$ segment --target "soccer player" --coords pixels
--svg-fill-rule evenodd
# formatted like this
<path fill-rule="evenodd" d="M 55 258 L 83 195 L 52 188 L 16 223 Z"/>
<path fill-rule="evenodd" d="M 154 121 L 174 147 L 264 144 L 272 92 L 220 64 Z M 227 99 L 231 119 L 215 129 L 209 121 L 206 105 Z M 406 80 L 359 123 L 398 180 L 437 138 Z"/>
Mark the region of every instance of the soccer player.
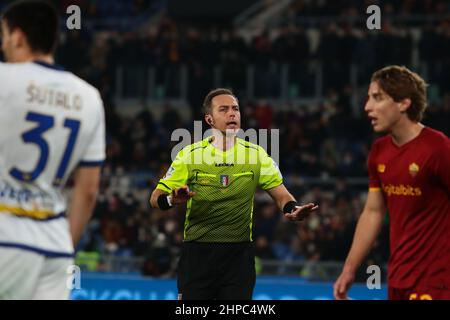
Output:
<path fill-rule="evenodd" d="M 426 84 L 420 76 L 404 67 L 396 66 L 388 66 L 373 74 L 368 92 L 368 99 L 365 109 L 375 132 L 387 132 L 388 134 L 376 140 L 373 144 L 368 158 L 369 186 L 368 198 L 357 225 L 353 242 L 341 274 L 334 285 L 334 295 L 336 299 L 346 299 L 348 290 L 354 281 L 355 273 L 373 245 L 382 225 L 387 210 L 389 214 L 390 226 L 390 256 L 388 268 L 388 296 L 389 300 L 410 299 L 450 299 L 450 169 L 450 141 L 446 135 L 420 123 L 426 107 Z"/>
<path fill-rule="evenodd" d="M 68 273 L 73 262 L 74 245 L 78 242 L 95 204 L 101 165 L 105 157 L 105 131 L 103 103 L 97 90 L 77 77 L 54 64 L 53 55 L 58 37 L 59 22 L 56 10 L 45 2 L 35 1 L 24 1 L 11 4 L 3 13 L 1 20 L 3 53 L 8 63 L 0 63 L 0 290 L 0 299 L 69 299 Z M 75 184 L 69 209 L 61 190 L 72 173 Z"/>
<path fill-rule="evenodd" d="M 241 121 L 239 106 L 236 96 L 230 90 L 220 88 L 209 92 L 204 101 L 205 120 L 212 128 L 212 135 L 202 141 L 189 145 L 180 151 L 165 175 L 159 182 L 150 199 L 151 206 L 165 211 L 175 205 L 187 202 L 187 209 L 184 228 L 184 241 L 178 268 L 178 284 L 179 299 L 251 299 L 255 282 L 254 251 L 252 245 L 252 228 L 253 200 L 256 188 L 260 186 L 273 198 L 288 220 L 300 220 L 319 207 L 311 203 L 300 206 L 284 186 L 282 176 L 276 164 L 261 147 L 236 137 Z"/>

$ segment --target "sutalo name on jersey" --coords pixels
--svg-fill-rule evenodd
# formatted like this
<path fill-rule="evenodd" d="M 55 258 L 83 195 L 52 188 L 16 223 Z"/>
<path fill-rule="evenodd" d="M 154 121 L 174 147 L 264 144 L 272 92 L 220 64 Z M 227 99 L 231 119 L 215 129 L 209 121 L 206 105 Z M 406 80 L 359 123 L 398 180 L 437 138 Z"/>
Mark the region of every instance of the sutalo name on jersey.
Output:
<path fill-rule="evenodd" d="M 67 92 L 55 90 L 55 89 L 45 87 L 36 85 L 34 82 L 30 82 L 30 83 L 27 87 L 27 103 L 35 103 L 44 105 L 57 107 L 61 107 L 67 110 L 74 110 L 78 111 L 82 109 L 83 103 L 82 97 L 78 94 L 71 94 Z"/>

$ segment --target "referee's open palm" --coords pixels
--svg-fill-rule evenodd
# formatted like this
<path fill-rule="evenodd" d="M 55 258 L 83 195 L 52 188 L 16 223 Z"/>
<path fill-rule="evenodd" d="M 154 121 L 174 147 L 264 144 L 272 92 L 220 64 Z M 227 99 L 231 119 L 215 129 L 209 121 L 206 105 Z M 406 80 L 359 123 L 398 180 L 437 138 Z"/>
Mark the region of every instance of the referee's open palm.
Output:
<path fill-rule="evenodd" d="M 195 195 L 195 192 L 193 192 L 189 191 L 189 187 L 187 186 L 183 186 L 172 190 L 172 203 L 175 204 L 181 204 L 186 202 Z"/>
<path fill-rule="evenodd" d="M 314 204 L 315 203 L 308 203 L 308 204 L 300 206 L 296 206 L 294 210 L 290 213 L 286 213 L 284 214 L 287 219 L 293 221 L 301 221 L 307 217 L 310 213 L 317 210 L 319 206 Z"/>

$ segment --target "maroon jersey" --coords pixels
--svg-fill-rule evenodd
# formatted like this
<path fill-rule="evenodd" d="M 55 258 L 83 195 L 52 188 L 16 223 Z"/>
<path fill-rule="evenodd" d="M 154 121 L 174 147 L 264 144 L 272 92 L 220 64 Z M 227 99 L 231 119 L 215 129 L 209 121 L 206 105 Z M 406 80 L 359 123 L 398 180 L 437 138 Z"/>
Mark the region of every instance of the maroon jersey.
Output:
<path fill-rule="evenodd" d="M 421 132 L 419 136 L 404 145 L 399 147 L 394 144 L 390 135 L 378 139 L 373 143 L 368 160 L 369 176 L 369 191 L 381 190 L 388 208 L 390 223 L 390 256 L 388 268 L 388 278 L 389 286 L 400 288 L 409 288 L 417 286 L 444 288 L 450 289 L 450 139 L 443 133 L 426 127 Z"/>

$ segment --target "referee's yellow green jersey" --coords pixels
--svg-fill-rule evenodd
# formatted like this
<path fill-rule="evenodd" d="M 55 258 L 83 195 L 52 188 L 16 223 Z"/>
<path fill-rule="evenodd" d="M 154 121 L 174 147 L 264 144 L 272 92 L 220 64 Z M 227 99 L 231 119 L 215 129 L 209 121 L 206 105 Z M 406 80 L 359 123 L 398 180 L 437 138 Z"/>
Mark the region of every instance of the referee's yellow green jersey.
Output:
<path fill-rule="evenodd" d="M 224 152 L 214 147 L 211 143 L 211 137 L 187 146 L 180 151 L 165 175 L 159 182 L 157 188 L 169 193 L 174 189 L 188 184 L 190 191 L 196 192 L 195 196 L 188 201 L 184 229 L 184 241 L 213 242 L 243 242 L 252 240 L 252 228 L 253 200 L 257 185 L 266 190 L 283 184 L 282 176 L 275 161 L 270 157 L 262 147 L 237 138 L 234 147 Z"/>

